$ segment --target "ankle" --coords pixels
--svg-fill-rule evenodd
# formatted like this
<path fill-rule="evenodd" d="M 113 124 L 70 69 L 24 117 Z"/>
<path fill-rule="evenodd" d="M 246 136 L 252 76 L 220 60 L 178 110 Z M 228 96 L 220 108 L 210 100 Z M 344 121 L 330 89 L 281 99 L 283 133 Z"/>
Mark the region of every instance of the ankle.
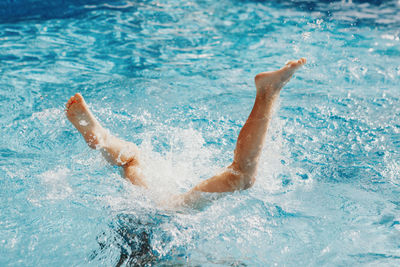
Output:
<path fill-rule="evenodd" d="M 273 91 L 274 90 L 270 90 L 258 91 L 257 89 L 256 97 L 256 101 L 257 99 L 260 101 L 271 103 L 275 102 L 275 101 L 279 96 L 280 91 L 279 90 Z"/>

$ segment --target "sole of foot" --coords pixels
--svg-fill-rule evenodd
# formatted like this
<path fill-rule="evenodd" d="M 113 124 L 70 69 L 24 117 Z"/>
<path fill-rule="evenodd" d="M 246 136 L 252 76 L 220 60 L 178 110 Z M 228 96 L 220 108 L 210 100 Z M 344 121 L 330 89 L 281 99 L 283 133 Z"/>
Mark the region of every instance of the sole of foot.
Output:
<path fill-rule="evenodd" d="M 300 59 L 287 62 L 284 67 L 276 71 L 264 72 L 260 73 L 255 76 L 255 82 L 257 90 L 257 93 L 271 93 L 271 94 L 279 92 L 282 88 L 290 79 L 296 71 L 298 69 L 306 63 L 305 57 Z"/>
<path fill-rule="evenodd" d="M 89 109 L 84 99 L 81 94 L 77 93 L 69 99 L 66 105 L 66 115 L 68 119 L 74 126 L 82 135 L 87 143 L 91 148 L 95 148 L 98 146 L 101 139 L 102 128 L 99 123 L 93 115 Z"/>

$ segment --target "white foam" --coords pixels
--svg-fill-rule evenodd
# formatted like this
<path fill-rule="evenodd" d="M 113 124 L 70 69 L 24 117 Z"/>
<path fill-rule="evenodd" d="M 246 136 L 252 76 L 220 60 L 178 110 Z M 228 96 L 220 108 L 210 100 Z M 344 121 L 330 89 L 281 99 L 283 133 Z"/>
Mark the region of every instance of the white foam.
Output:
<path fill-rule="evenodd" d="M 62 167 L 54 170 L 50 170 L 43 173 L 39 176 L 43 185 L 47 189 L 47 194 L 45 198 L 49 200 L 59 200 L 67 198 L 73 191 L 68 182 L 68 178 L 70 171 L 66 167 Z"/>
<path fill-rule="evenodd" d="M 32 116 L 33 119 L 37 119 L 41 121 L 45 122 L 51 119 L 52 120 L 57 120 L 60 116 L 62 114 L 62 110 L 54 108 L 50 108 L 42 111 L 33 113 Z"/>

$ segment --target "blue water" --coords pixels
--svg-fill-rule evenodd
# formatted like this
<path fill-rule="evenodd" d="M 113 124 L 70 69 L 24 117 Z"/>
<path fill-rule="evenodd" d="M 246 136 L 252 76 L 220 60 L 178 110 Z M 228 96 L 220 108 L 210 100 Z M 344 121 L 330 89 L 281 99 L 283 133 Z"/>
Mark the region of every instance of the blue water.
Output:
<path fill-rule="evenodd" d="M 244 1 L 233 0 L 153 1 L 71 0 L 67 1 L 5 0 L 0 5 L 0 187 L 0 266 L 114 266 L 118 265 L 263 266 L 400 266 L 400 66 L 400 5 L 398 1 Z M 230 163 L 237 135 L 251 108 L 255 94 L 253 76 L 261 71 L 278 69 L 287 61 L 305 56 L 309 61 L 282 91 L 265 145 L 255 186 L 248 191 L 229 194 L 200 210 L 170 211 L 156 204 L 172 194 L 184 192 Z M 158 189 L 149 192 L 133 186 L 121 178 L 117 168 L 110 167 L 97 152 L 89 149 L 81 137 L 65 118 L 63 105 L 75 92 L 81 92 L 100 121 L 117 136 L 137 143 L 143 152 L 149 183 Z"/>

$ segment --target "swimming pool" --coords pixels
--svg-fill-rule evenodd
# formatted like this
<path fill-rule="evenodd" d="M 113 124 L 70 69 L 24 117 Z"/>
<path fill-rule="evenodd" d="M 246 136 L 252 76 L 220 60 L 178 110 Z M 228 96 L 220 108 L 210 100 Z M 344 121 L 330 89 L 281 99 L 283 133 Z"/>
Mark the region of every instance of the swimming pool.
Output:
<path fill-rule="evenodd" d="M 398 1 L 346 1 L 342 2 L 202 0 L 190 1 L 51 1 L 20 0 L 3 2 L 0 15 L 0 124 L 2 136 L 0 143 L 1 204 L 0 219 L 0 266 L 112 266 L 119 265 L 266 266 L 347 266 L 351 265 L 396 266 L 400 264 L 400 52 L 400 5 Z M 230 162 L 238 133 L 251 108 L 255 93 L 253 78 L 257 72 L 276 69 L 288 60 L 305 56 L 308 62 L 282 92 L 264 149 L 256 184 L 248 191 L 227 195 L 201 210 L 174 212 L 164 210 L 155 203 L 160 196 L 186 191 Z M 137 142 L 146 155 L 146 171 L 151 183 L 159 188 L 156 192 L 146 192 L 129 184 L 94 151 L 90 150 L 63 115 L 64 103 L 76 92 L 81 92 L 102 123 L 121 138 Z"/>

